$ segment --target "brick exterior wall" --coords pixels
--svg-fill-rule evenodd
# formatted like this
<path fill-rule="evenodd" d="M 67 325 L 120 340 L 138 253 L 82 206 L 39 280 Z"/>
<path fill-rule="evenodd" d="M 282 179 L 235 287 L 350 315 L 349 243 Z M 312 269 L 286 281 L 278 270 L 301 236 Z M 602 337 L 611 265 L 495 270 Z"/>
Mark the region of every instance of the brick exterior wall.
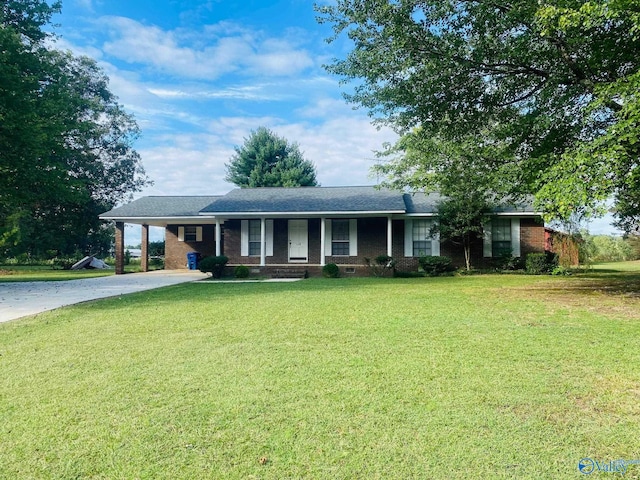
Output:
<path fill-rule="evenodd" d="M 339 265 L 360 266 L 365 265 L 364 257 L 370 258 L 386 253 L 386 238 L 387 218 L 360 218 L 358 222 L 358 256 L 326 256 L 326 263 L 335 263 Z M 229 257 L 229 264 L 259 265 L 260 261 L 260 256 L 241 256 L 241 220 L 230 220 L 225 223 L 225 255 Z M 274 219 L 273 251 L 274 255 L 266 258 L 267 265 L 272 264 L 284 265 L 289 263 L 288 219 Z M 321 220 L 317 218 L 308 219 L 308 265 L 318 265 L 321 261 Z"/>
<path fill-rule="evenodd" d="M 184 225 L 168 225 L 165 230 L 165 269 L 183 269 L 187 268 L 187 253 L 192 252 L 196 252 L 200 253 L 201 257 L 215 255 L 215 225 L 197 225 L 203 228 L 202 242 L 187 242 L 178 240 L 178 227 Z"/>
<path fill-rule="evenodd" d="M 523 258 L 529 253 L 537 253 L 544 252 L 546 247 L 545 230 L 543 220 L 539 217 L 535 219 L 525 218 L 520 219 L 521 233 L 521 254 Z"/>
<path fill-rule="evenodd" d="M 349 275 L 345 269 L 354 270 L 353 275 L 369 275 L 369 271 L 365 265 L 365 257 L 372 258 L 387 252 L 387 217 L 382 217 L 358 218 L 358 255 L 354 257 L 348 256 L 327 256 L 324 263 L 335 263 L 339 265 L 343 274 Z M 308 219 L 308 263 L 289 263 L 288 230 L 288 219 L 274 219 L 273 250 L 274 255 L 266 258 L 266 267 L 261 270 L 267 274 L 273 269 L 272 265 L 288 265 L 308 270 L 310 275 L 319 275 L 321 271 L 320 233 L 321 229 L 321 219 Z M 166 228 L 165 242 L 165 268 L 170 269 L 186 268 L 186 253 L 197 250 L 202 256 L 215 255 L 215 225 L 203 225 L 203 242 L 180 242 L 177 237 L 179 225 L 171 225 Z M 260 256 L 241 256 L 241 220 L 227 220 L 223 228 L 223 244 L 222 253 L 228 257 L 230 266 L 242 264 L 259 268 Z M 522 218 L 521 223 L 521 253 L 523 257 L 530 252 L 543 252 L 545 248 L 545 238 L 544 227 L 541 219 Z M 397 262 L 397 269 L 403 271 L 418 271 L 418 261 L 417 257 L 404 257 L 404 219 L 395 219 L 392 223 L 393 240 L 392 255 Z M 450 257 L 455 265 L 461 267 L 465 264 L 462 246 L 444 241 L 441 246 L 441 255 Z M 494 260 L 490 258 L 483 258 L 483 241 L 480 236 L 472 245 L 472 265 L 477 268 L 490 267 Z"/>
<path fill-rule="evenodd" d="M 535 218 L 520 218 L 520 258 L 524 259 L 528 253 L 541 253 L 545 251 L 545 243 L 544 222 L 540 216 Z M 491 268 L 496 266 L 496 259 L 483 256 L 483 241 L 480 237 L 474 244 L 472 248 L 472 266 L 475 268 Z M 460 246 L 461 264 L 453 262 L 456 265 L 463 266 L 464 262 L 463 253 Z"/>
<path fill-rule="evenodd" d="M 259 265 L 259 258 L 249 257 L 241 257 L 241 220 L 227 220 L 224 224 L 224 247 L 223 254 L 229 258 L 229 264 Z"/>
<path fill-rule="evenodd" d="M 365 265 L 365 258 L 372 259 L 376 257 L 387 253 L 387 242 L 386 238 L 387 226 L 387 218 L 360 218 L 357 223 L 357 235 L 358 241 L 357 256 L 326 256 L 326 263 L 334 263 L 338 265 L 361 266 Z"/>

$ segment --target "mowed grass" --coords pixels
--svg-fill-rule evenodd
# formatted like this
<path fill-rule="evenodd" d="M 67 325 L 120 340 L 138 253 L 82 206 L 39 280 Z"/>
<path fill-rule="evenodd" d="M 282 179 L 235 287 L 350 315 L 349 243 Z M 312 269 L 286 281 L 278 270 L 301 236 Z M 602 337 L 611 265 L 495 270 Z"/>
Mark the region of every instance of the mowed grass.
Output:
<path fill-rule="evenodd" d="M 578 461 L 586 456 L 600 461 L 640 459 L 640 307 L 638 292 L 605 289 L 610 278 L 584 277 L 477 276 L 424 279 L 311 279 L 295 283 L 196 283 L 79 305 L 0 326 L 0 478 L 103 478 L 107 479 L 292 478 L 334 479 L 373 478 L 576 478 Z M 638 272 L 631 269 L 615 278 L 637 283 Z M 640 478 L 640 465 L 629 465 L 625 478 Z"/>
<path fill-rule="evenodd" d="M 49 266 L 27 266 L 5 265 L 0 265 L 0 282 L 16 282 L 39 281 L 63 281 L 112 275 L 114 274 L 114 270 L 99 270 L 95 269 L 69 270 L 59 270 L 53 269 Z"/>
<path fill-rule="evenodd" d="M 112 269 L 94 269 L 64 270 L 54 269 L 50 266 L 32 266 L 0 265 L 0 283 L 5 282 L 22 282 L 45 281 L 65 281 L 114 275 L 116 270 Z M 139 264 L 125 265 L 125 273 L 131 273 L 141 272 L 141 268 Z M 150 270 L 156 270 L 160 268 L 155 266 L 151 266 Z"/>

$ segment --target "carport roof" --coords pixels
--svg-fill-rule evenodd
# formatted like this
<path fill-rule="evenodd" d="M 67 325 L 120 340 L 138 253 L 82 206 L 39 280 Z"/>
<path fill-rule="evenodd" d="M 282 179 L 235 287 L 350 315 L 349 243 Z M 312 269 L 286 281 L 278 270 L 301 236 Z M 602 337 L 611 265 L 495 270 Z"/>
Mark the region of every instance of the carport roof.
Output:
<path fill-rule="evenodd" d="M 101 219 L 111 219 L 115 220 L 123 218 L 162 218 L 185 217 L 197 217 L 200 211 L 221 197 L 219 196 L 150 196 L 143 197 L 132 202 L 113 209 L 100 215 Z"/>

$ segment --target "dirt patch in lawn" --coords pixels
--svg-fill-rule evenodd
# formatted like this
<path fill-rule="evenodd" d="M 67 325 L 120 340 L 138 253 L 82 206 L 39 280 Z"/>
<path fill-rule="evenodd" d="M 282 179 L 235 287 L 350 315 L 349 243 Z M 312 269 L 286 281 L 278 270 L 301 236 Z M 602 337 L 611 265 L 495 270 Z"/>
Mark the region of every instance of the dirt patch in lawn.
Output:
<path fill-rule="evenodd" d="M 525 291 L 528 297 L 538 299 L 555 306 L 575 309 L 584 309 L 618 319 L 640 320 L 640 276 L 636 273 L 623 273 L 608 275 L 590 275 L 571 277 L 564 279 L 551 279 L 547 282 L 541 282 L 536 285 L 514 288 L 521 296 Z"/>

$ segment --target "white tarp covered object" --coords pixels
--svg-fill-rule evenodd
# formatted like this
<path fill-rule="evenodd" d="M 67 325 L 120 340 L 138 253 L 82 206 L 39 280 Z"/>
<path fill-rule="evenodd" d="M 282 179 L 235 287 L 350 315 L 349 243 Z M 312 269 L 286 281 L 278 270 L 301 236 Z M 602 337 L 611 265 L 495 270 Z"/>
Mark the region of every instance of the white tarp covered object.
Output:
<path fill-rule="evenodd" d="M 102 269 L 110 269 L 112 268 L 103 261 L 92 256 L 85 256 L 84 258 L 74 264 L 71 268 L 71 270 L 77 270 L 85 268 Z"/>
<path fill-rule="evenodd" d="M 103 261 L 103 260 L 92 257 L 92 259 L 89 265 L 91 268 L 100 269 L 108 269 L 112 268 Z"/>

